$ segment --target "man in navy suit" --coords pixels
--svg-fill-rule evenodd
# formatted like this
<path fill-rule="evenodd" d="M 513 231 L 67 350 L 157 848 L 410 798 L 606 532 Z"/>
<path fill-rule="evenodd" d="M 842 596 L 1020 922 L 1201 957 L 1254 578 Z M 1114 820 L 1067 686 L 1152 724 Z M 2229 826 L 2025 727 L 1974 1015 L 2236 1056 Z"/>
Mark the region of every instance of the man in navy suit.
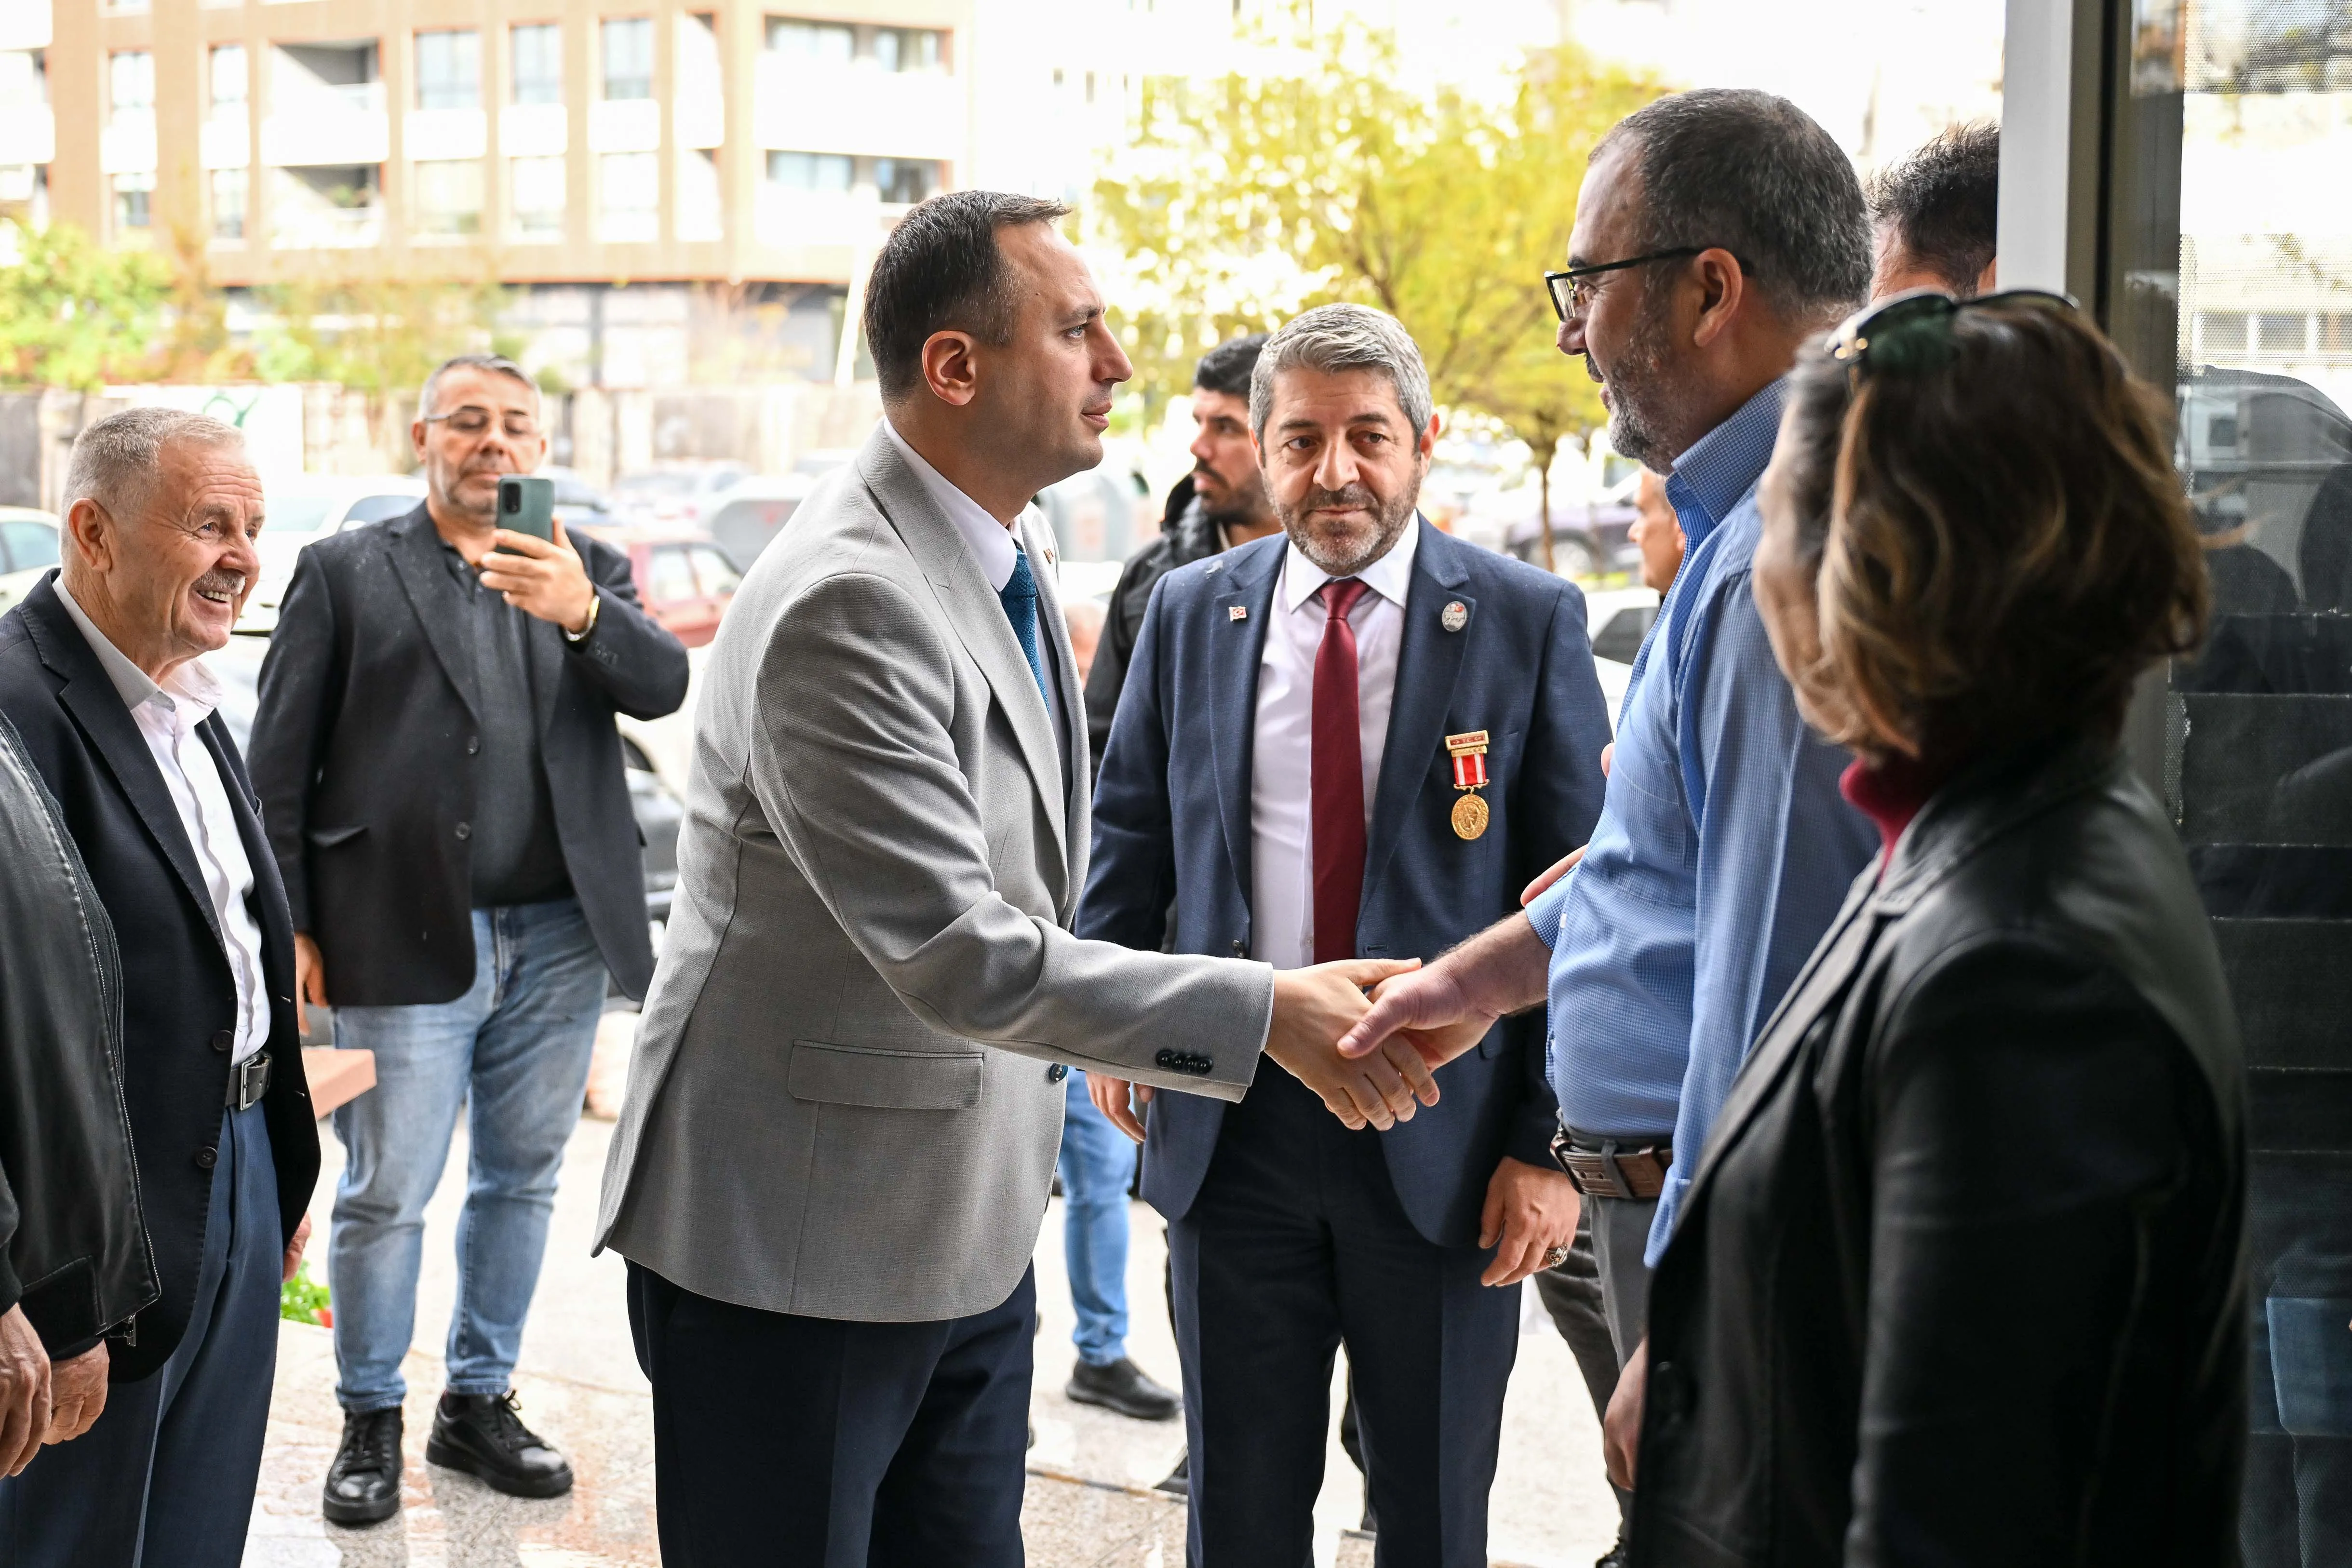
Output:
<path fill-rule="evenodd" d="M 1267 341 L 1252 379 L 1250 417 L 1284 533 L 1170 573 L 1150 606 L 1097 782 L 1093 863 L 1074 929 L 1142 948 L 1253 956 L 1285 969 L 1339 956 L 1433 957 L 1516 906 L 1522 884 L 1586 837 L 1599 810 L 1607 723 L 1577 589 L 1532 567 L 1457 542 L 1418 518 L 1415 506 L 1436 433 L 1426 374 L 1412 340 L 1391 318 L 1359 306 L 1307 311 Z M 1306 1563 L 1324 1458 L 1333 1353 L 1347 1343 L 1381 1564 L 1484 1565 L 1487 1504 L 1518 1320 L 1517 1281 L 1567 1255 L 1579 1200 L 1548 1152 L 1556 1120 L 1539 1014 L 1508 1020 L 1438 1076 L 1435 1102 L 1384 1133 L 1341 1122 L 1283 1075 L 1263 1073 L 1239 1105 L 1092 1077 L 1097 1103 L 1145 1146 L 1142 1194 L 1168 1218 L 1192 1469 L 1190 1556 L 1196 1568 Z"/>

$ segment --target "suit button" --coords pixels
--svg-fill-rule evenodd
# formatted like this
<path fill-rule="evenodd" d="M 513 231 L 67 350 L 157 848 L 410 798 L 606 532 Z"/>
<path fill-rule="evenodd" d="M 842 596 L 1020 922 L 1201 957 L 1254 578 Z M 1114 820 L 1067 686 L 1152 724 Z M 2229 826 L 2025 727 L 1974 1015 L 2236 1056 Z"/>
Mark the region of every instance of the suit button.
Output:
<path fill-rule="evenodd" d="M 1232 955 L 1238 958 L 1246 957 L 1247 952 L 1245 944 L 1241 939 L 1234 939 L 1231 945 Z"/>
<path fill-rule="evenodd" d="M 215 1166 L 217 1159 L 217 1150 L 212 1146 L 205 1146 L 199 1149 L 194 1156 L 195 1165 L 201 1169 L 210 1170 Z"/>
<path fill-rule="evenodd" d="M 1154 1059 L 1155 1064 L 1164 1069 L 1173 1070 L 1179 1068 L 1180 1059 L 1177 1052 L 1167 1049 L 1162 1049 L 1157 1052 Z"/>
<path fill-rule="evenodd" d="M 232 1031 L 226 1030 L 214 1031 L 210 1040 L 211 1047 L 216 1051 L 225 1053 L 230 1051 L 234 1042 Z"/>
<path fill-rule="evenodd" d="M 469 839 L 471 831 L 469 823 L 461 821 L 456 825 L 454 831 L 457 838 L 461 841 Z"/>
<path fill-rule="evenodd" d="M 470 756 L 479 753 L 479 741 L 478 737 L 468 737 L 466 747 L 467 754 Z"/>
<path fill-rule="evenodd" d="M 1060 1083 L 1067 1077 L 1068 1070 L 1065 1064 L 1054 1063 L 1047 1068 L 1045 1077 L 1049 1083 Z"/>

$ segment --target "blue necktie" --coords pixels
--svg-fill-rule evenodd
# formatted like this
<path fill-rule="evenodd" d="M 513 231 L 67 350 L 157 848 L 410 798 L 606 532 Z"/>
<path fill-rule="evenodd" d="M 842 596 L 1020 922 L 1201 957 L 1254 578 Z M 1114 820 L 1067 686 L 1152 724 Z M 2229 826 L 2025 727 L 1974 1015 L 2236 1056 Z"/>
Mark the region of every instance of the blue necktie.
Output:
<path fill-rule="evenodd" d="M 1036 632 L 1037 589 L 1025 550 L 1016 549 L 1015 565 L 1010 577 L 997 595 L 1037 683 L 1042 698 L 1045 697 L 1046 690 Z"/>

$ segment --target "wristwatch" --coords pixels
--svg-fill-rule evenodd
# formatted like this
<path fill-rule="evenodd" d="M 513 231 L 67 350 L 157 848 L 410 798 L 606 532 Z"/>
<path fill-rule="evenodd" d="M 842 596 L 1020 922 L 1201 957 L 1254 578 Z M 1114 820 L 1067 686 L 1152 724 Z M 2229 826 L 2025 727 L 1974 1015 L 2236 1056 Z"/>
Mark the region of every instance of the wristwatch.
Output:
<path fill-rule="evenodd" d="M 595 629 L 601 610 L 601 595 L 594 593 L 592 588 L 592 602 L 586 623 L 575 633 L 567 629 L 563 632 L 567 642 L 575 645 L 585 642 Z"/>

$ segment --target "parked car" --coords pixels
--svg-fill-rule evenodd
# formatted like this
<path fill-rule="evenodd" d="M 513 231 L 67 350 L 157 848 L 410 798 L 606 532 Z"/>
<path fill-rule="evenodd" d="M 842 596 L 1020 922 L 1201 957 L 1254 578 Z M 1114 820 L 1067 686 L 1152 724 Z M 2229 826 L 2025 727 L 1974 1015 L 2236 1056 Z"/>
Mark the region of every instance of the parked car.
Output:
<path fill-rule="evenodd" d="M 364 526 L 405 515 L 425 497 L 427 486 L 422 476 L 397 475 L 344 477 L 298 475 L 265 481 L 265 521 L 257 548 L 260 559 L 259 576 L 236 627 L 241 632 L 266 633 L 275 629 L 279 607 L 302 548 L 348 528 Z"/>
<path fill-rule="evenodd" d="M 741 574 L 714 539 L 699 530 L 612 524 L 583 527 L 582 531 L 627 554 L 640 599 L 651 617 L 690 649 L 709 643 L 741 578 Z"/>
<path fill-rule="evenodd" d="M 1631 682 L 1632 666 L 1660 611 L 1661 598 L 1654 591 L 1639 586 L 1625 589 L 1588 591 L 1585 596 L 1586 620 L 1597 676 L 1603 693 L 1612 728 Z"/>
<path fill-rule="evenodd" d="M 59 521 L 53 514 L 27 507 L 0 507 L 0 612 L 4 612 L 20 601 L 62 557 Z"/>
<path fill-rule="evenodd" d="M 677 840 L 684 809 L 677 794 L 659 774 L 645 747 L 625 733 L 622 744 L 633 810 L 642 841 L 648 921 L 667 923 L 677 879 Z M 249 750 L 251 728 L 257 713 L 259 673 L 269 645 L 267 635 L 234 635 L 226 647 L 205 656 L 205 664 L 224 688 L 218 713 L 241 750 Z"/>
<path fill-rule="evenodd" d="M 606 493 L 574 469 L 550 464 L 535 471 L 537 476 L 550 479 L 554 485 L 553 516 L 568 529 L 583 525 L 591 526 L 614 521 L 611 498 Z"/>
<path fill-rule="evenodd" d="M 675 465 L 621 476 L 612 486 L 611 506 L 616 522 L 701 525 L 715 508 L 718 500 L 751 475 L 752 469 L 740 462 L 726 461 Z"/>
<path fill-rule="evenodd" d="M 748 571 L 758 556 L 781 531 L 813 486 L 813 478 L 797 471 L 780 478 L 752 477 L 731 488 L 713 511 L 708 524 L 709 533 L 739 571 Z"/>

